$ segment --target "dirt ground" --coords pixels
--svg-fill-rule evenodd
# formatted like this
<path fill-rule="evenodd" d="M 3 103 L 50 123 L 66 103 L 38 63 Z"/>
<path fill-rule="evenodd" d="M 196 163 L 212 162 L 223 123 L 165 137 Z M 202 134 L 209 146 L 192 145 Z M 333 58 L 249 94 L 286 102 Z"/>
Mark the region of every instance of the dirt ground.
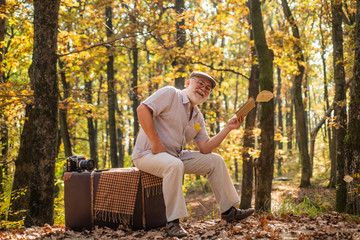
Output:
<path fill-rule="evenodd" d="M 284 200 L 291 200 L 292 203 L 297 204 L 302 203 L 306 197 L 317 207 L 322 208 L 328 211 L 334 211 L 335 201 L 335 190 L 326 188 L 326 187 L 317 186 L 306 188 L 298 188 L 299 184 L 296 182 L 290 182 L 274 181 L 272 193 L 271 195 L 272 199 L 271 205 L 274 212 L 281 206 Z M 186 199 L 189 215 L 189 219 L 194 221 L 218 218 L 220 217 L 216 201 L 213 193 L 206 193 L 192 192 L 186 195 Z M 234 184 L 239 194 L 241 194 L 241 185 Z M 254 202 L 252 204 L 254 207 Z"/>

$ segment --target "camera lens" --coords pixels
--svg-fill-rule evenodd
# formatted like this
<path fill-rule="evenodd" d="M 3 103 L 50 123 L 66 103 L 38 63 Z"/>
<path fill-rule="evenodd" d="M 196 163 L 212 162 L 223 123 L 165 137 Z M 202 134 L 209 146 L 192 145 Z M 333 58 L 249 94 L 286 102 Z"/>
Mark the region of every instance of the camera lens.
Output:
<path fill-rule="evenodd" d="M 86 170 L 90 171 L 94 169 L 95 165 L 95 161 L 93 160 L 83 160 L 79 161 L 79 168 L 82 170 Z"/>

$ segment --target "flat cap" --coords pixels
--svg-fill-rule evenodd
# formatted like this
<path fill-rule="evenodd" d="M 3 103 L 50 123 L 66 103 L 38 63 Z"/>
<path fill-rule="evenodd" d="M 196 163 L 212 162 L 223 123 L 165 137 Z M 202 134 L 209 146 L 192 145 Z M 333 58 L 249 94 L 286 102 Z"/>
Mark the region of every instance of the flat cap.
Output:
<path fill-rule="evenodd" d="M 211 83 L 212 84 L 212 88 L 215 88 L 216 84 L 216 80 L 209 75 L 205 73 L 197 71 L 193 71 L 190 76 L 190 78 L 195 77 L 200 77 L 208 79 Z"/>

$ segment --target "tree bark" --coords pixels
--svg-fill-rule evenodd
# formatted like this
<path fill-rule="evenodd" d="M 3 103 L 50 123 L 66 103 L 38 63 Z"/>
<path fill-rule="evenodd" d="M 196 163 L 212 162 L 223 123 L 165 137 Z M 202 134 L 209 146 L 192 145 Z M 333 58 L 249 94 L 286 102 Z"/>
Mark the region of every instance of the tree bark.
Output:
<path fill-rule="evenodd" d="M 310 154 L 310 158 L 313 158 L 314 156 L 315 144 L 316 136 L 318 132 L 322 126 L 330 116 L 332 111 L 334 110 L 338 102 L 335 99 L 327 110 L 322 118 L 319 122 L 314 128 L 311 132 L 310 137 L 311 137 Z M 336 154 L 336 152 L 334 152 L 334 149 L 336 149 L 336 146 L 333 146 L 329 149 L 331 150 L 330 154 Z M 345 89 L 346 87 L 345 91 L 349 86 L 352 80 L 351 78 L 350 80 L 346 82 Z M 335 139 L 333 137 L 331 141 L 329 144 L 333 144 L 335 141 Z M 334 168 L 336 171 L 336 166 Z M 329 188 L 331 187 L 330 185 Z"/>
<path fill-rule="evenodd" d="M 5 39 L 6 29 L 6 18 L 4 17 L 0 17 L 0 43 L 4 43 Z M 5 52 L 5 48 L 4 46 L 0 48 L 0 62 L 1 64 L 4 58 Z M 0 83 L 5 83 L 5 73 L 3 72 L 3 68 L 0 68 Z M 0 0 L 0 8 L 2 9 L 6 7 L 6 0 Z"/>
<path fill-rule="evenodd" d="M 29 202 L 29 213 L 25 219 L 25 226 L 42 226 L 46 223 L 53 225 L 53 212 L 55 189 L 54 185 L 55 173 L 55 165 L 58 130 L 58 102 L 59 94 L 57 74 L 57 43 L 58 21 L 60 0 L 34 0 L 34 26 L 33 69 L 32 74 L 33 80 L 34 98 L 33 121 L 31 121 L 33 130 L 33 137 L 30 144 L 32 150 L 26 154 L 31 160 L 31 174 Z M 25 141 L 31 141 L 27 137 Z"/>
<path fill-rule="evenodd" d="M 336 188 L 336 175 L 337 170 L 336 155 L 336 130 L 334 126 L 332 124 L 331 129 L 331 140 L 329 148 L 329 154 L 332 156 L 330 160 L 331 160 L 331 168 L 330 179 L 328 187 L 331 188 Z"/>
<path fill-rule="evenodd" d="M 255 207 L 257 211 L 266 211 L 271 209 L 271 195 L 274 164 L 274 99 L 266 103 L 261 103 L 260 115 L 261 139 L 261 151 L 260 156 L 256 164 L 256 188 Z M 260 90 L 267 90 L 273 92 L 273 53 L 268 47 L 266 41 L 265 34 L 261 12 L 260 4 L 260 0 L 250 0 L 250 14 L 255 43 L 256 52 L 259 60 L 260 71 L 259 76 Z"/>
<path fill-rule="evenodd" d="M 95 161 L 95 167 L 98 168 L 98 161 L 97 142 L 97 132 L 94 125 L 94 120 L 91 109 L 89 110 L 87 114 L 87 118 L 88 134 L 90 150 L 90 158 Z M 87 103 L 91 105 L 92 103 L 93 105 L 92 94 L 92 80 L 85 80 L 85 98 Z"/>
<path fill-rule="evenodd" d="M 3 43 L 5 39 L 6 27 L 6 18 L 4 17 L 0 17 L 0 42 L 2 42 Z M 0 62 L 1 64 L 4 58 L 5 48 L 4 46 L 0 48 Z M 4 83 L 4 78 L 3 80 L 4 75 L 2 67 L 0 70 L 0 83 Z M 0 0 L 0 9 L 1 9 L 5 8 L 6 4 L 6 0 Z"/>
<path fill-rule="evenodd" d="M 347 204 L 348 212 L 355 215 L 360 215 L 360 200 L 358 190 L 360 183 L 360 178 L 359 174 L 360 170 L 360 103 L 360 0 L 356 0 L 356 7 L 355 40 L 355 50 L 353 82 L 352 84 L 350 105 L 349 110 L 349 115 L 348 130 L 346 140 L 346 157 L 348 164 L 348 174 L 352 176 L 354 180 L 350 183 L 348 185 L 349 192 L 347 200 Z"/>
<path fill-rule="evenodd" d="M 12 214 L 8 216 L 10 221 L 19 221 L 25 217 L 29 213 L 25 212 L 19 212 L 22 210 L 29 210 L 29 188 L 31 176 L 31 169 L 32 165 L 31 156 L 28 154 L 32 152 L 32 140 L 34 136 L 33 127 L 34 115 L 33 104 L 27 104 L 25 111 L 25 121 L 22 132 L 20 140 L 20 147 L 18 155 L 15 161 L 15 170 L 13 184 L 12 189 L 12 193 L 20 197 L 11 199 L 11 208 Z M 23 195 L 17 195 L 22 192 L 26 193 Z"/>
<path fill-rule="evenodd" d="M 185 21 L 182 16 L 183 13 L 185 8 L 184 0 L 175 0 L 175 9 L 177 16 L 181 18 L 176 24 L 176 42 L 177 50 L 175 54 L 176 55 L 172 65 L 175 69 L 177 73 L 177 75 L 175 78 L 175 87 L 179 89 L 183 89 L 184 87 L 185 82 L 185 78 L 186 77 L 182 76 L 185 71 L 185 61 L 183 51 L 184 46 L 186 42 L 186 33 L 184 28 L 183 28 L 185 24 Z"/>
<path fill-rule="evenodd" d="M 138 87 L 138 55 L 137 40 L 133 38 L 133 46 L 131 50 L 132 54 L 132 61 L 133 59 L 132 66 L 132 78 L 131 91 L 132 91 L 131 96 L 132 104 L 133 114 L 134 120 L 133 118 L 133 123 L 134 133 L 133 131 L 134 140 L 136 140 L 136 138 L 139 132 L 139 125 L 137 113 L 137 107 L 139 106 Z"/>
<path fill-rule="evenodd" d="M 344 180 L 346 165 L 344 155 L 344 139 L 346 135 L 346 120 L 347 116 L 346 111 L 346 94 L 345 73 L 344 68 L 343 45 L 343 40 L 342 19 L 343 15 L 342 8 L 342 0 L 331 0 L 332 20 L 332 27 L 333 49 L 333 66 L 334 70 L 335 92 L 335 97 L 336 105 L 335 109 L 336 125 L 336 151 L 337 173 L 336 202 L 336 210 L 340 212 L 344 212 L 346 207 L 347 197 L 346 183 Z"/>
<path fill-rule="evenodd" d="M 309 143 L 309 132 L 311 132 L 311 120 L 309 114 L 310 111 L 311 113 L 311 97 L 309 93 L 308 86 L 308 76 L 307 72 L 304 71 L 304 82 L 303 80 L 304 98 L 303 102 L 304 104 L 304 110 L 305 120 L 306 132 L 305 130 L 306 135 L 306 139 L 308 154 L 310 165 L 309 163 L 310 169 L 310 174 L 309 178 L 312 178 L 313 168 L 313 162 L 311 158 L 310 158 L 308 145 Z M 307 62 L 306 58 L 305 61 L 306 62 Z"/>
<path fill-rule="evenodd" d="M 293 115 L 294 104 L 293 91 L 293 87 L 291 87 L 289 92 L 287 95 L 287 99 L 286 106 L 287 110 L 286 117 L 286 128 L 288 141 L 287 144 L 287 150 L 291 155 L 293 147 L 294 129 L 293 124 Z"/>
<path fill-rule="evenodd" d="M 105 169 L 107 165 L 108 155 L 108 151 L 107 151 L 109 144 L 109 140 L 108 142 L 109 137 L 107 136 L 109 136 L 109 132 L 108 121 L 106 121 L 105 126 L 106 131 L 105 134 L 103 141 L 105 142 L 103 159 L 103 169 Z"/>
<path fill-rule="evenodd" d="M 6 122 L 2 113 L 2 111 L 0 111 L 0 147 L 1 151 L 0 162 L 0 196 L 3 192 L 3 183 L 2 185 L 3 177 L 3 167 L 5 164 L 5 162 L 8 150 L 8 128 Z M 4 18 L 0 17 L 0 43 L 3 43 L 5 39 L 6 25 L 6 18 Z M 4 57 L 5 51 L 5 50 L 3 46 L 1 49 L 0 47 L 0 63 L 1 65 Z M 0 68 L 0 83 L 4 83 L 5 81 L 4 73 L 2 72 L 2 68 Z M 6 5 L 6 0 L 0 0 L 0 8 L 4 8 Z"/>
<path fill-rule="evenodd" d="M 137 108 L 139 105 L 139 99 L 138 78 L 138 70 L 139 50 L 137 44 L 138 39 L 135 37 L 131 39 L 131 51 L 129 55 L 130 61 L 131 59 L 132 71 L 131 90 L 130 94 L 130 98 L 132 102 L 133 119 L 132 124 L 133 122 L 133 143 L 135 143 L 137 136 L 138 135 L 140 126 L 139 125 L 137 112 Z M 136 27 L 137 25 L 137 15 L 138 13 L 139 12 L 135 11 L 130 14 L 130 19 L 132 31 L 134 32 L 138 29 Z M 120 149 L 120 144 L 119 146 L 119 151 Z M 128 151 L 132 150 L 132 146 L 130 150 Z"/>
<path fill-rule="evenodd" d="M 282 4 L 285 15 L 290 24 L 292 29 L 293 35 L 297 40 L 295 44 L 295 50 L 298 72 L 298 73 L 295 77 L 294 87 L 295 85 L 294 94 L 296 125 L 297 131 L 299 135 L 299 139 L 298 143 L 300 154 L 302 168 L 301 173 L 301 182 L 300 187 L 306 187 L 310 186 L 311 169 L 310 158 L 308 150 L 308 145 L 307 136 L 308 132 L 306 124 L 306 117 L 305 108 L 302 97 L 302 83 L 305 70 L 304 63 L 305 65 L 304 58 L 300 44 L 300 34 L 287 2 L 287 0 L 282 0 Z"/>
<path fill-rule="evenodd" d="M 67 121 L 67 100 L 69 97 L 70 88 L 68 82 L 67 84 L 63 61 L 59 60 L 58 63 L 59 63 L 60 77 L 63 86 L 64 94 L 63 98 L 62 99 L 60 94 L 60 99 L 63 103 L 59 110 L 60 133 L 64 145 L 65 155 L 67 157 L 72 156 L 72 148 L 71 144 L 70 139 L 69 129 Z"/>
<path fill-rule="evenodd" d="M 278 127 L 277 125 L 278 131 L 278 135 L 279 133 L 282 137 L 283 135 L 283 118 L 282 109 L 281 90 L 282 86 L 281 79 L 281 71 L 279 67 L 277 67 L 277 78 L 278 82 L 277 91 L 277 98 L 276 100 L 278 109 L 278 113 L 277 117 L 278 121 Z M 283 160 L 282 155 L 280 152 L 280 151 L 276 154 L 277 162 L 277 170 L 278 176 L 281 176 L 282 174 L 282 162 Z M 278 150 L 281 150 L 283 149 L 283 144 L 280 138 L 277 142 Z"/>
<path fill-rule="evenodd" d="M 0 164 L 0 195 L 4 192 L 3 185 L 4 173 L 3 172 L 4 167 L 2 167 L 6 165 L 6 160 L 8 145 L 8 130 L 5 123 L 0 123 L 2 125 L 0 128 L 0 134 L 1 138 L 0 145 L 1 149 Z"/>
<path fill-rule="evenodd" d="M 95 140 L 96 138 L 96 150 L 97 158 L 98 162 L 96 164 L 96 168 L 99 168 L 100 166 L 100 161 L 98 151 L 99 145 L 97 144 L 98 132 L 98 119 L 94 119 L 94 130 L 96 135 Z M 100 105 L 101 101 L 101 97 L 100 97 L 102 89 L 103 80 L 103 76 L 101 75 L 99 79 L 99 88 L 97 92 L 97 99 L 96 101 L 98 106 Z"/>
<path fill-rule="evenodd" d="M 329 147 L 329 155 L 331 166 L 329 183 L 328 187 L 331 188 L 335 188 L 336 184 L 336 152 L 334 152 L 334 138 L 332 133 L 333 128 L 328 125 L 329 121 L 325 121 L 325 128 L 327 132 L 328 141 Z M 328 95 L 328 83 L 327 78 L 326 57 L 326 48 L 325 41 L 323 33 L 322 26 L 323 7 L 321 7 L 320 19 L 319 27 L 320 31 L 321 43 L 321 56 L 323 69 L 324 83 L 324 96 L 326 110 L 327 109 L 331 108 L 330 107 Z M 315 155 L 310 151 L 310 156 L 311 158 Z M 311 145 L 313 140 L 313 136 L 311 134 Z M 314 150 L 314 146 L 312 146 L 313 148 L 313 152 Z M 328 117 L 330 118 L 330 114 Z M 314 130 L 311 131 L 314 132 Z"/>
<path fill-rule="evenodd" d="M 121 129 L 119 128 L 117 128 L 117 135 L 118 141 L 117 139 L 118 144 L 119 158 L 118 160 L 120 169 L 121 168 L 124 167 L 124 163 L 125 151 L 124 146 L 122 142 L 123 142 L 123 134 Z"/>
<path fill-rule="evenodd" d="M 116 126 L 115 108 L 116 100 L 115 86 L 114 69 L 114 64 L 113 47 L 109 46 L 111 47 L 107 47 L 108 53 L 107 72 L 107 76 L 108 92 L 107 90 L 108 98 L 108 110 L 109 126 L 110 148 L 110 159 L 113 169 L 119 166 L 117 154 L 117 149 Z M 108 40 L 110 40 L 113 35 L 112 14 L 112 7 L 107 6 L 106 9 L 106 31 Z"/>
<path fill-rule="evenodd" d="M 252 197 L 253 192 L 254 172 L 254 159 L 249 153 L 250 150 L 255 148 L 255 139 L 253 131 L 255 127 L 257 109 L 256 107 L 251 111 L 250 111 L 245 119 L 245 127 L 243 147 L 242 157 L 243 161 L 242 188 L 241 186 L 241 197 L 240 208 L 246 209 L 251 207 Z M 252 97 L 255 99 L 259 92 L 259 65 L 255 63 L 256 55 L 256 50 L 254 45 L 251 48 L 253 63 L 251 66 L 251 73 L 249 81 L 249 85 L 248 94 L 249 98 Z M 253 33 L 251 32 L 251 36 L 251 40 L 253 40 Z"/>

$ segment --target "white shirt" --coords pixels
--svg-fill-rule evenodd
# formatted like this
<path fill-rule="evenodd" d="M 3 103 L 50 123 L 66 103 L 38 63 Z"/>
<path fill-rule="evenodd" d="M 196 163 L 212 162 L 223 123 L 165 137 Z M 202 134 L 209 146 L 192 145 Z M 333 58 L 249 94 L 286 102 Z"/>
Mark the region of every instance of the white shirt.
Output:
<path fill-rule="evenodd" d="M 184 149 L 186 145 L 192 141 L 206 141 L 210 139 L 207 133 L 203 116 L 196 105 L 194 108 L 191 119 L 190 116 L 190 108 L 191 104 L 186 94 L 185 90 L 180 90 L 170 86 L 159 89 L 142 103 L 153 110 L 153 119 L 155 128 L 168 153 L 183 160 L 193 158 L 191 152 Z M 150 140 L 144 131 L 141 128 L 135 144 L 132 160 L 139 158 L 146 154 L 151 153 L 151 147 L 152 145 Z"/>

